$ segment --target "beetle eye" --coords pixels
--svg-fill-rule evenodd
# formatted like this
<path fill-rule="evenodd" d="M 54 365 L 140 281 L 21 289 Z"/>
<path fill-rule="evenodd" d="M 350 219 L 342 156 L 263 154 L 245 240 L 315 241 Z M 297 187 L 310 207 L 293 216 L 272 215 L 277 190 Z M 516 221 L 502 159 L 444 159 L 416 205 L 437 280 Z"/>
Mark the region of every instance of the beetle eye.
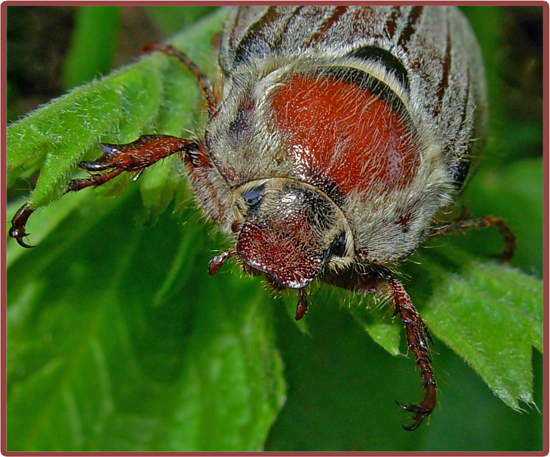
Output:
<path fill-rule="evenodd" d="M 257 187 L 251 189 L 243 193 L 242 197 L 247 205 L 247 206 L 252 207 L 257 206 L 261 201 L 263 197 L 263 192 L 265 188 L 264 184 Z"/>
<path fill-rule="evenodd" d="M 342 232 L 335 240 L 332 244 L 331 249 L 331 254 L 338 257 L 341 257 L 345 255 L 346 247 L 346 239 L 345 232 Z"/>

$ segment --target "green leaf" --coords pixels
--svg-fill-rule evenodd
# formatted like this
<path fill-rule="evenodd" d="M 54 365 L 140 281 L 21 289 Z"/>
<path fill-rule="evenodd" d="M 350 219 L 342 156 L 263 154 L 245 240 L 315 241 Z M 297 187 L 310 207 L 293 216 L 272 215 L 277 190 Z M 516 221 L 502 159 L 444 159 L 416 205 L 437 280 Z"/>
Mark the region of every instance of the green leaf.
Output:
<path fill-rule="evenodd" d="M 481 262 L 459 249 L 438 249 L 438 254 L 415 256 L 415 260 L 422 265 L 413 277 L 423 277 L 422 282 L 425 286 L 429 283 L 430 297 L 422 308 L 422 315 L 433 334 L 466 360 L 476 370 L 497 396 L 513 409 L 520 409 L 519 401 L 533 403 L 533 382 L 531 370 L 532 347 L 542 351 L 543 323 L 543 290 L 541 281 L 526 275 L 521 271 L 492 262 Z"/>
<path fill-rule="evenodd" d="M 533 402 L 532 347 L 542 352 L 543 316 L 543 294 L 542 281 L 517 269 L 487 260 L 480 260 L 480 254 L 487 256 L 498 253 L 503 247 L 503 239 L 497 231 L 487 229 L 434 240 L 424 244 L 429 250 L 421 249 L 400 269 L 405 275 L 404 284 L 430 331 L 469 363 L 499 398 L 514 409 L 521 409 L 519 401 L 529 404 Z M 463 198 L 476 214 L 501 214 L 509 219 L 510 226 L 520 241 L 512 265 L 542 265 L 542 256 L 536 247 L 542 241 L 542 168 L 540 159 L 525 159 L 503 169 L 480 169 Z M 350 307 L 353 315 L 375 341 L 392 355 L 403 355 L 402 326 L 398 317 L 391 319 L 392 309 L 389 301 L 360 303 L 352 295 L 340 293 L 336 299 L 353 303 Z M 522 207 L 522 215 L 512 210 Z M 491 207 L 495 213 L 489 213 Z"/>
<path fill-rule="evenodd" d="M 65 223 L 80 236 L 67 239 L 64 231 L 55 232 L 22 260 L 13 263 L 9 273 L 8 318 L 9 449 L 33 451 L 102 450 L 109 449 L 143 451 L 260 450 L 268 430 L 284 400 L 281 360 L 275 347 L 270 308 L 260 285 L 231 274 L 219 274 L 215 291 L 207 272 L 209 253 L 205 234 L 201 236 L 201 222 L 196 210 L 186 210 L 183 215 L 186 223 L 183 231 L 168 212 L 164 212 L 155 228 L 131 224 L 132 214 L 139 213 L 141 205 L 136 189 L 130 189 L 114 200 L 91 200 L 82 211 L 72 214 Z M 166 271 L 172 270 L 177 282 L 166 285 Z M 135 429 L 125 430 L 124 424 L 140 424 Z M 199 266 L 200 275 L 193 271 Z"/>
<path fill-rule="evenodd" d="M 9 451 L 60 451 L 139 450 L 143 451 L 260 450 L 270 427 L 285 398 L 281 359 L 275 346 L 270 308 L 260 285 L 240 280 L 237 275 L 219 274 L 217 292 L 212 289 L 207 270 L 210 253 L 200 216 L 188 207 L 190 199 L 185 181 L 167 160 L 142 176 L 141 197 L 135 185 L 114 199 L 96 198 L 101 192 L 83 192 L 66 195 L 61 202 L 36 212 L 28 226 L 38 247 L 26 251 L 9 242 L 8 307 Z M 9 164 L 12 169 L 42 163 L 41 175 L 30 201 L 36 206 L 46 205 L 60 194 L 76 163 L 100 139 L 132 139 L 151 123 L 166 133 L 180 133 L 193 118 L 189 108 L 198 99 L 193 79 L 167 57 L 155 54 L 107 77 L 77 89 L 9 127 Z M 205 42 L 219 27 L 225 14 L 223 10 L 174 40 L 175 44 L 185 40 L 197 52 L 206 54 Z M 174 212 L 168 208 L 177 190 L 179 199 Z M 142 226 L 134 221 L 157 220 L 156 226 Z M 188 82 L 193 89 L 180 90 Z"/>
<path fill-rule="evenodd" d="M 482 261 L 466 251 L 451 245 L 446 241 L 434 240 L 426 245 L 434 247 L 428 252 L 424 250 L 414 255 L 404 268 L 408 278 L 404 283 L 432 334 L 466 360 L 501 400 L 514 409 L 521 409 L 519 401 L 529 404 L 533 402 L 532 347 L 542 352 L 543 344 L 543 289 L 541 281 L 518 270 L 492 261 Z M 381 304 L 372 303 L 368 306 L 354 304 L 351 309 L 355 317 L 377 343 L 391 354 L 397 355 L 403 354 L 401 335 L 402 325 L 398 317 L 390 319 L 393 309 L 389 300 L 382 300 Z M 483 238 L 483 234 L 477 231 L 476 236 Z"/>
<path fill-rule="evenodd" d="M 358 305 L 354 304 L 351 309 L 354 316 L 367 332 L 374 341 L 391 354 L 395 356 L 404 354 L 400 349 L 402 328 L 392 317 L 393 310 L 390 305 L 391 301 L 386 297 L 382 299 L 376 297 L 366 306 L 362 304 Z"/>
<path fill-rule="evenodd" d="M 196 83 L 183 66 L 172 58 L 156 53 L 142 58 L 139 62 L 117 71 L 102 79 L 80 87 L 34 112 L 25 118 L 9 126 L 7 130 L 7 143 L 8 151 L 7 170 L 16 175 L 40 167 L 40 176 L 29 202 L 34 209 L 48 204 L 61 196 L 77 165 L 86 154 L 100 156 L 99 141 L 124 143 L 132 141 L 145 131 L 178 135 L 192 118 L 189 106 L 198 97 Z M 208 53 L 205 44 L 211 43 L 212 37 L 220 28 L 226 13 L 223 9 L 207 20 L 200 22 L 193 28 L 173 38 L 170 42 L 185 51 L 203 68 L 207 62 L 204 55 L 212 55 L 211 49 Z M 212 68 L 212 59 L 206 67 Z M 160 173 L 159 167 L 154 173 Z M 176 179 L 173 175 L 170 180 Z"/>
<path fill-rule="evenodd" d="M 533 403 L 532 348 L 542 351 L 543 317 L 543 287 L 538 275 L 529 275 L 519 269 L 485 259 L 503 250 L 503 239 L 496 229 L 486 229 L 452 236 L 446 239 L 434 239 L 412 257 L 405 270 L 411 281 L 410 293 L 431 331 L 472 366 L 498 397 L 513 409 L 521 409 L 519 402 Z M 540 248 L 542 241 L 542 159 L 525 159 L 501 168 L 480 168 L 462 198 L 475 215 L 496 215 L 503 216 L 518 239 L 516 253 L 511 262 L 511 266 L 520 266 L 535 273 L 542 270 L 542 257 Z"/>

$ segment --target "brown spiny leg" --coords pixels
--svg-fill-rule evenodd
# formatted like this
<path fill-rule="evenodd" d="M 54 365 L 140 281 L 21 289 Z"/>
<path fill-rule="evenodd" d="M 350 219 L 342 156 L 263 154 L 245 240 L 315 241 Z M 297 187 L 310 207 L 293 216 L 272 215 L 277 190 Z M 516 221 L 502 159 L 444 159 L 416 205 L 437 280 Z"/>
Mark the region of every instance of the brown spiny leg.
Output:
<path fill-rule="evenodd" d="M 400 282 L 392 277 L 391 273 L 387 268 L 377 265 L 356 265 L 355 268 L 339 274 L 328 274 L 323 277 L 323 281 L 350 290 L 361 293 L 390 295 L 394 301 L 395 311 L 394 316 L 399 314 L 405 326 L 408 348 L 415 356 L 416 366 L 420 368 L 420 373 L 425 393 L 424 399 L 417 405 L 404 405 L 397 402 L 400 407 L 415 414 L 413 424 L 405 429 L 411 431 L 416 429 L 421 423 L 435 408 L 437 400 L 437 387 L 430 364 L 432 359 L 426 340 L 433 342 L 429 332 Z"/>
<path fill-rule="evenodd" d="M 191 156 L 202 147 L 200 143 L 180 138 L 164 135 L 144 135 L 132 143 L 120 145 L 108 144 L 101 144 L 103 155 L 94 161 L 82 162 L 80 166 L 90 172 L 101 172 L 96 174 L 91 174 L 89 178 L 77 179 L 70 181 L 65 192 L 78 191 L 91 186 L 96 187 L 109 181 L 123 172 L 136 172 L 135 179 L 147 168 L 158 161 L 178 152 L 183 152 Z M 28 219 L 35 209 L 26 203 L 14 216 L 9 234 L 13 238 L 15 238 L 22 247 L 32 247 L 22 239 L 28 235 L 25 227 Z"/>
<path fill-rule="evenodd" d="M 296 322 L 297 321 L 303 318 L 306 314 L 308 310 L 307 294 L 304 288 L 298 290 L 299 296 L 299 300 L 297 306 L 295 318 Z"/>
<path fill-rule="evenodd" d="M 189 58 L 186 54 L 169 45 L 165 45 L 160 43 L 151 43 L 144 47 L 145 52 L 159 51 L 171 56 L 173 56 L 180 60 L 181 63 L 186 66 L 197 80 L 200 88 L 207 102 L 207 110 L 211 116 L 215 113 L 218 104 L 212 88 L 212 86 L 209 80 Z"/>
<path fill-rule="evenodd" d="M 216 256 L 210 261 L 209 266 L 209 274 L 212 276 L 218 271 L 227 259 L 235 255 L 235 250 L 231 249 L 231 250 L 226 251 Z"/>
<path fill-rule="evenodd" d="M 513 256 L 515 249 L 516 240 L 514 234 L 502 219 L 491 217 L 485 217 L 480 219 L 469 219 L 459 220 L 449 223 L 442 223 L 433 225 L 427 230 L 426 234 L 428 237 L 445 235 L 457 232 L 462 232 L 466 230 L 479 228 L 494 227 L 503 235 L 505 243 L 505 247 L 498 257 L 502 262 L 507 263 Z"/>
<path fill-rule="evenodd" d="M 71 180 L 66 191 L 78 191 L 91 186 L 96 187 L 107 182 L 125 171 L 136 172 L 134 179 L 138 178 L 145 169 L 160 160 L 180 151 L 186 152 L 186 163 L 201 166 L 211 167 L 208 154 L 206 153 L 204 144 L 166 135 L 144 135 L 134 142 L 122 145 L 102 144 L 103 154 L 99 159 L 79 164 L 85 169 L 90 172 L 102 171 L 103 173 L 93 174 L 88 178 Z M 159 51 L 176 57 L 183 63 L 196 79 L 206 100 L 208 112 L 212 116 L 217 108 L 217 101 L 209 80 L 185 54 L 168 45 L 153 43 L 144 48 L 146 52 Z M 33 246 L 26 243 L 23 238 L 27 237 L 26 226 L 28 219 L 35 209 L 28 203 L 19 209 L 12 220 L 12 226 L 8 234 L 23 247 L 29 248 Z"/>
<path fill-rule="evenodd" d="M 425 392 L 424 399 L 418 404 L 412 404 L 406 405 L 396 402 L 400 407 L 408 411 L 415 413 L 414 422 L 411 426 L 402 428 L 410 431 L 415 430 L 422 422 L 425 417 L 429 416 L 435 407 L 437 402 L 437 388 L 432 369 L 430 365 L 432 361 L 430 352 L 427 343 L 427 339 L 433 342 L 429 332 L 411 301 L 407 293 L 399 281 L 394 278 L 390 278 L 387 282 L 389 290 L 394 302 L 395 310 L 394 316 L 399 314 L 405 326 L 408 346 L 408 350 L 413 352 L 416 362 L 416 366 L 420 368 L 420 374 Z"/>

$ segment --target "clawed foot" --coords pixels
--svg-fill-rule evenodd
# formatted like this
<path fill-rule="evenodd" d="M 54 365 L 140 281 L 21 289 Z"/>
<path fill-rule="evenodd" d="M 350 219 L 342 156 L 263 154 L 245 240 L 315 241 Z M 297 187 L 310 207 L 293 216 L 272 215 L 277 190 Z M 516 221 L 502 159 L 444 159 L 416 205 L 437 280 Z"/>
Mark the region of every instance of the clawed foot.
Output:
<path fill-rule="evenodd" d="M 27 221 L 30 216 L 34 211 L 26 204 L 19 209 L 15 215 L 12 220 L 12 226 L 9 231 L 9 236 L 15 239 L 22 247 L 27 248 L 32 248 L 33 246 L 27 243 L 22 239 L 29 235 L 26 231 L 26 225 Z"/>
<path fill-rule="evenodd" d="M 413 431 L 421 424 L 425 417 L 429 416 L 433 409 L 422 405 L 422 403 L 418 405 L 411 404 L 409 405 L 405 405 L 401 403 L 396 401 L 397 405 L 403 409 L 410 412 L 415 413 L 415 415 L 413 418 L 414 423 L 410 426 L 406 426 L 402 425 L 403 428 L 408 431 Z"/>
<path fill-rule="evenodd" d="M 396 311 L 400 316 L 405 325 L 407 337 L 408 349 L 413 352 L 415 357 L 416 367 L 419 368 L 425 394 L 424 398 L 420 404 L 416 405 L 412 404 L 406 405 L 396 402 L 402 409 L 414 413 L 413 423 L 410 427 L 403 426 L 404 430 L 412 431 L 416 429 L 422 422 L 434 409 L 437 403 L 437 388 L 432 369 L 430 365 L 432 360 L 427 340 L 432 340 L 430 333 L 414 307 L 408 295 L 397 279 L 391 278 L 388 283 L 394 300 Z"/>
<path fill-rule="evenodd" d="M 80 166 L 89 172 L 100 172 L 91 175 L 87 178 L 70 180 L 65 192 L 81 190 L 88 187 L 97 187 L 109 181 L 123 172 L 136 172 L 135 179 L 147 168 L 162 159 L 176 153 L 194 149 L 198 143 L 184 139 L 167 135 L 143 135 L 134 142 L 120 145 L 110 144 L 101 144 L 103 153 L 97 160 L 80 163 Z M 23 247 L 28 248 L 32 247 L 23 240 L 28 234 L 25 227 L 29 217 L 35 211 L 27 203 L 17 212 L 12 221 L 12 226 L 9 232 L 10 237 L 14 238 Z"/>
<path fill-rule="evenodd" d="M 96 171 L 102 171 L 115 168 L 127 171 L 140 171 L 152 165 L 161 159 L 165 158 L 183 149 L 190 143 L 188 140 L 167 135 L 143 135 L 135 141 L 131 143 L 118 145 L 104 143 L 100 144 L 103 151 L 102 156 L 93 161 L 80 163 L 80 166 L 91 172 Z"/>

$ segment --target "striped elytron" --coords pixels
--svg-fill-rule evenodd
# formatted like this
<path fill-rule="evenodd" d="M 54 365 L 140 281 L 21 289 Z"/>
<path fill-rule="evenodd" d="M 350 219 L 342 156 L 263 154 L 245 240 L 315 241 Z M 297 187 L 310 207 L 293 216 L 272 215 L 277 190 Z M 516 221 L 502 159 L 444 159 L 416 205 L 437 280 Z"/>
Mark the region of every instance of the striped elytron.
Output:
<path fill-rule="evenodd" d="M 124 171 L 137 172 L 174 153 L 182 152 L 198 200 L 204 211 L 233 241 L 233 248 L 211 260 L 210 271 L 213 275 L 228 257 L 234 257 L 250 275 L 264 274 L 274 289 L 292 288 L 300 291 L 296 319 L 302 318 L 307 311 L 306 286 L 317 279 L 349 290 L 390 296 L 405 326 L 409 350 L 414 354 L 426 395 L 419 404 L 399 405 L 414 414 L 411 431 L 435 409 L 437 393 L 428 346 L 429 333 L 403 287 L 393 274 L 392 264 L 409 256 L 425 238 L 467 228 L 494 225 L 505 234 L 507 243 L 502 260 L 511 258 L 515 238 L 499 219 L 462 220 L 449 224 L 435 222 L 437 213 L 449 204 L 466 179 L 472 158 L 486 136 L 486 91 L 481 54 L 470 26 L 457 8 L 432 6 L 270 6 L 235 7 L 230 13 L 222 35 L 219 60 L 222 77 L 220 93 L 214 92 L 209 81 L 187 56 L 169 46 L 155 44 L 147 48 L 175 56 L 194 74 L 204 95 L 209 116 L 204 139 L 185 139 L 164 135 L 144 135 L 133 143 L 122 145 L 102 144 L 104 154 L 97 160 L 80 164 L 97 175 L 69 182 L 67 192 L 102 184 Z M 24 246 L 25 224 L 34 209 L 27 204 L 16 214 L 10 234 Z"/>

